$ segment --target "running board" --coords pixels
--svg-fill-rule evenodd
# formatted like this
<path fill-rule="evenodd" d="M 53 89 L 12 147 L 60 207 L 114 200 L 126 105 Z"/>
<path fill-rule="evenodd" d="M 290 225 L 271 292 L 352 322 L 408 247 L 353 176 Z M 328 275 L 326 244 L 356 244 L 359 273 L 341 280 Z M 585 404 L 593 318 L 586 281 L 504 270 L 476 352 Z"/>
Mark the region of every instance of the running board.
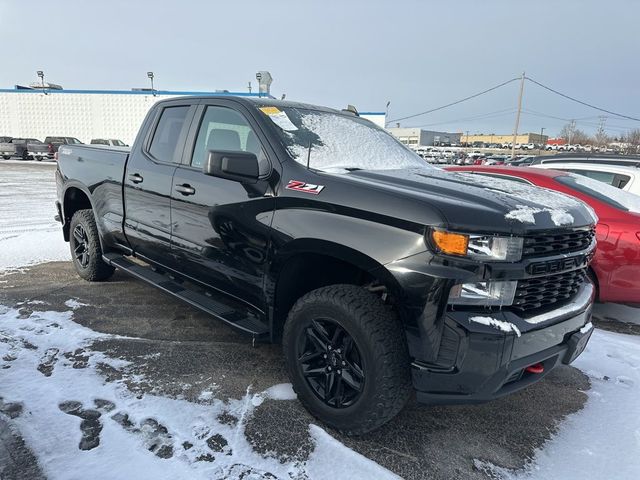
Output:
<path fill-rule="evenodd" d="M 259 317 L 247 308 L 231 300 L 227 301 L 222 294 L 209 290 L 201 289 L 186 282 L 178 282 L 166 275 L 153 270 L 150 266 L 141 265 L 133 262 L 122 255 L 110 253 L 103 255 L 104 261 L 110 265 L 146 282 L 223 321 L 239 329 L 256 337 L 266 336 L 269 332 L 265 323 L 261 321 Z"/>

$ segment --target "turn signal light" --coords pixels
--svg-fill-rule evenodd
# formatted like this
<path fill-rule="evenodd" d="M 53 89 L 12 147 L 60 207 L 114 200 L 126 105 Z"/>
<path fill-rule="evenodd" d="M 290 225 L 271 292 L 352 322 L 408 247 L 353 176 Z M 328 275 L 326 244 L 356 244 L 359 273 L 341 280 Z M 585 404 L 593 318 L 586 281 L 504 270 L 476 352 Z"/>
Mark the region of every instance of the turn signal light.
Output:
<path fill-rule="evenodd" d="M 432 238 L 435 244 L 440 251 L 446 254 L 461 255 L 466 255 L 468 247 L 469 237 L 463 234 L 453 233 L 440 230 L 434 230 L 432 233 Z"/>

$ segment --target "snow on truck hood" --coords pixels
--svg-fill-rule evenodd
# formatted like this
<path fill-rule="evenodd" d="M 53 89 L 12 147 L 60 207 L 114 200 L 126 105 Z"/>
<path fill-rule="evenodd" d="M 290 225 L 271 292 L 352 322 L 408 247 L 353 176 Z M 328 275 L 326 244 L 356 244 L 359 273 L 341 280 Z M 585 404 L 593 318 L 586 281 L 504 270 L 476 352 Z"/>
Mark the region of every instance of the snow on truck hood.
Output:
<path fill-rule="evenodd" d="M 481 229 L 483 221 L 487 220 L 487 226 L 503 223 L 516 229 L 532 226 L 543 228 L 578 226 L 585 226 L 596 222 L 597 218 L 593 210 L 581 201 L 557 192 L 523 183 L 471 174 L 449 172 L 429 167 L 430 168 L 366 171 L 355 171 L 341 176 L 354 179 L 365 179 L 374 182 L 384 188 L 389 188 L 422 198 L 432 198 L 435 206 L 444 213 L 448 221 L 453 221 L 467 210 L 476 213 L 467 216 L 467 220 L 475 214 L 477 225 Z M 488 214 L 493 216 L 489 223 Z"/>
<path fill-rule="evenodd" d="M 424 160 L 385 131 L 362 119 L 329 112 L 292 108 L 277 109 L 264 107 L 262 111 L 268 115 L 278 127 L 284 145 L 292 159 L 315 170 L 353 180 L 367 181 L 371 187 L 404 194 L 425 200 L 431 197 L 431 206 L 440 210 L 450 222 L 457 221 L 482 228 L 481 219 L 488 225 L 518 228 L 534 225 L 538 229 L 590 224 L 596 222 L 595 215 L 580 201 L 556 192 L 513 181 L 444 171 L 426 164 Z M 465 221 L 469 219 L 469 212 L 472 212 L 471 224 Z M 483 211 L 491 217 L 483 217 Z"/>

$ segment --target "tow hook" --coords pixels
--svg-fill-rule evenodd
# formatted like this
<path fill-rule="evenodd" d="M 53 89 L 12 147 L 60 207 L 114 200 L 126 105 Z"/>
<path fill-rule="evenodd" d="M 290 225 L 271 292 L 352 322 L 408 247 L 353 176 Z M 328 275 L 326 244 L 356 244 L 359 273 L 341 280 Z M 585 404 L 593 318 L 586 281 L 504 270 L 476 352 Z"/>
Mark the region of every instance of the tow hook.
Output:
<path fill-rule="evenodd" d="M 533 374 L 540 374 L 544 372 L 544 367 L 542 363 L 536 363 L 525 368 L 525 372 Z"/>

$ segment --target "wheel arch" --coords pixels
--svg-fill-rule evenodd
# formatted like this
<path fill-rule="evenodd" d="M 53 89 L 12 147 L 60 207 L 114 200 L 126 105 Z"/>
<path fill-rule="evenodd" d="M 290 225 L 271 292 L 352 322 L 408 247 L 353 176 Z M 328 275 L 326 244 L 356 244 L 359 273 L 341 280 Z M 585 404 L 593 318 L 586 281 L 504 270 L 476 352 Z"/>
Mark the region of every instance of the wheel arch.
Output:
<path fill-rule="evenodd" d="M 270 310 L 270 326 L 272 340 L 279 340 L 289 311 L 297 299 L 309 292 L 318 288 L 334 284 L 349 284 L 376 287 L 394 297 L 398 296 L 401 288 L 394 276 L 376 260 L 350 247 L 332 242 L 314 239 L 298 239 L 281 249 L 271 262 L 271 266 L 267 278 L 266 288 Z"/>
<path fill-rule="evenodd" d="M 63 233 L 65 241 L 69 241 L 70 231 L 70 223 L 73 216 L 78 210 L 89 209 L 93 211 L 93 206 L 90 193 L 83 185 L 74 183 L 67 186 L 64 192 L 62 207 L 62 213 Z"/>

